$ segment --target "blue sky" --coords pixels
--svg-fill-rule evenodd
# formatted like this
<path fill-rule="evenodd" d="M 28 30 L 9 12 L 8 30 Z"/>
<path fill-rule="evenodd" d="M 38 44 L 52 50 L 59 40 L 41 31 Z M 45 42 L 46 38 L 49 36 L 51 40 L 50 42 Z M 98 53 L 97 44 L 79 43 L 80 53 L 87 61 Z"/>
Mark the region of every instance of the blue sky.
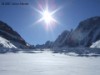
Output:
<path fill-rule="evenodd" d="M 35 24 L 36 21 L 41 18 L 41 15 L 32 8 L 34 8 L 39 9 L 39 5 L 43 6 L 45 9 L 45 2 L 46 4 L 47 0 L 12 0 L 0 0 L 0 20 L 3 21 L 9 25 L 23 37 L 28 43 L 36 45 L 37 44 L 42 44 L 46 42 L 48 40 L 54 41 L 58 36 L 58 35 L 62 33 L 62 31 L 67 30 L 75 29 L 79 23 L 79 22 L 88 18 L 96 16 L 100 16 L 100 0 L 48 0 L 48 7 L 50 11 L 54 11 L 55 9 L 60 8 L 60 10 L 55 13 L 54 16 L 55 18 L 59 23 L 56 24 L 55 28 L 52 29 L 52 31 L 50 30 L 47 31 L 43 22 L 40 22 Z M 11 2 L 9 3 L 17 2 L 15 3 L 24 2 L 29 3 L 29 5 L 1 5 L 2 2 Z"/>

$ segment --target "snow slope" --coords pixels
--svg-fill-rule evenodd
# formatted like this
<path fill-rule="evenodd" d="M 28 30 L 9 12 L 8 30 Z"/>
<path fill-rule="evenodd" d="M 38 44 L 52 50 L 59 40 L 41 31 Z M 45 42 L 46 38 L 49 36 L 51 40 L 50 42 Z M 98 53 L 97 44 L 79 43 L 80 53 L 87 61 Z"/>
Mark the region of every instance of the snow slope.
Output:
<path fill-rule="evenodd" d="M 0 47 L 9 48 L 18 48 L 16 46 L 11 43 L 11 42 L 4 38 L 0 36 Z"/>
<path fill-rule="evenodd" d="M 50 52 L 44 52 L 42 53 L 35 53 L 37 54 L 32 53 L 34 54 L 30 53 L 32 54 L 26 53 L 15 53 L 17 54 L 10 53 L 4 54 L 0 54 L 0 75 L 100 75 L 100 57 L 94 58 L 96 57 L 77 57 L 69 56 L 61 54 L 54 54 Z"/>
<path fill-rule="evenodd" d="M 100 40 L 97 41 L 90 46 L 90 48 L 100 48 Z"/>

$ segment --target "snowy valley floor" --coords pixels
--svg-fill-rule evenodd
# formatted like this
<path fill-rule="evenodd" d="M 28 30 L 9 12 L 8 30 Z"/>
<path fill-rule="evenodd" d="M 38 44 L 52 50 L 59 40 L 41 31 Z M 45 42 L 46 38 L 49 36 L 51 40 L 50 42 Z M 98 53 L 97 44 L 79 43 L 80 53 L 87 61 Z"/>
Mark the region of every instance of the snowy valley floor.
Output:
<path fill-rule="evenodd" d="M 42 51 L 44 52 L 39 51 L 41 52 L 31 53 L 25 53 L 21 52 L 17 53 L 12 53 L 0 54 L 0 75 L 100 75 L 100 57 L 80 57 L 70 56 L 62 54 L 57 53 L 53 53 L 49 51 Z"/>

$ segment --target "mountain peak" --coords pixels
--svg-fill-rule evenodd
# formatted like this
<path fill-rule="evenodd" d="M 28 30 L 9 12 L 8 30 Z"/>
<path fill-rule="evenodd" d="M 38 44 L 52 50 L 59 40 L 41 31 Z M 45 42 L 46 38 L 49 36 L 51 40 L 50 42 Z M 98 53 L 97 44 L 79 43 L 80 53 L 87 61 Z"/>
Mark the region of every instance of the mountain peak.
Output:
<path fill-rule="evenodd" d="M 98 41 L 96 40 L 100 40 L 100 16 L 94 16 L 96 17 L 92 17 L 80 22 L 77 28 L 71 32 L 68 33 L 68 35 L 66 31 L 62 32 L 63 33 L 59 36 L 58 37 L 55 42 L 54 45 L 55 47 L 55 45 L 59 47 L 60 46 L 64 47 L 62 46 L 70 47 L 77 47 L 81 46 L 86 47 L 90 47 L 92 43 Z"/>
<path fill-rule="evenodd" d="M 7 24 L 2 21 L 0 21 L 0 36 L 5 39 L 18 48 L 28 48 L 26 41 L 15 31 Z"/>

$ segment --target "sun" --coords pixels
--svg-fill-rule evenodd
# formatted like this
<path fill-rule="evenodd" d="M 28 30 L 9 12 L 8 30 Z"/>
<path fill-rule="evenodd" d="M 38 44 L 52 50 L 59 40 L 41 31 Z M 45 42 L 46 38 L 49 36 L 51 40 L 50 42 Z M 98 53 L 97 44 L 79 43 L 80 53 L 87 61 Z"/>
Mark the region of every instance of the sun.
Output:
<path fill-rule="evenodd" d="M 39 15 L 41 15 L 40 19 L 38 19 L 35 23 L 35 24 L 40 22 L 44 21 L 45 24 L 43 24 L 44 26 L 47 30 L 52 29 L 55 27 L 56 23 L 58 23 L 58 22 L 55 18 L 55 13 L 61 8 L 58 8 L 52 11 L 49 10 L 48 5 L 47 3 L 45 8 L 42 8 L 41 6 L 41 10 L 34 8 L 35 11 L 39 13 Z"/>
<path fill-rule="evenodd" d="M 40 11 L 40 13 L 42 16 L 39 21 L 40 23 L 40 21 L 44 21 L 46 26 L 47 25 L 50 26 L 48 25 L 53 25 L 53 23 L 57 22 L 55 18 L 54 17 L 55 12 L 53 10 L 51 13 L 47 7 L 45 10 Z"/>
<path fill-rule="evenodd" d="M 44 20 L 46 24 L 51 24 L 49 23 L 53 22 L 53 18 L 51 13 L 47 10 L 44 11 L 42 17 L 43 15 L 43 20 Z"/>
<path fill-rule="evenodd" d="M 34 10 L 41 14 L 41 18 L 40 19 L 35 22 L 37 23 L 43 21 L 48 25 L 54 22 L 57 23 L 57 21 L 54 17 L 55 13 L 60 9 L 53 10 L 55 11 L 50 12 L 48 7 L 45 8 L 47 9 L 42 9 L 41 11 L 37 9 L 33 8 L 36 9 Z"/>

